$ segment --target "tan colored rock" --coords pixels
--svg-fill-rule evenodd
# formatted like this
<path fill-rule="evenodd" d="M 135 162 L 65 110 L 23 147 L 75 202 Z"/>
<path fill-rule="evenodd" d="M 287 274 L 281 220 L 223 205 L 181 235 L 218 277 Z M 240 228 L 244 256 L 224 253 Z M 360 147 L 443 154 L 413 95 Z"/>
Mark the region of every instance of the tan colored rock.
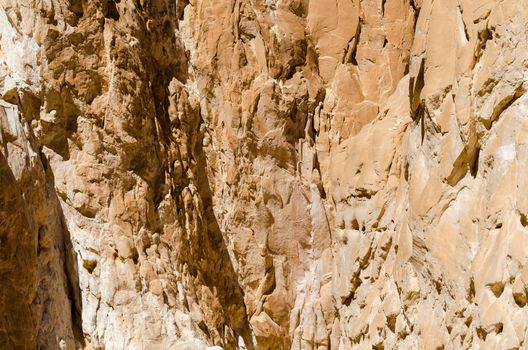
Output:
<path fill-rule="evenodd" d="M 4 0 L 0 2 L 0 307 L 0 340 L 6 348 L 93 349 L 392 349 L 525 348 L 528 321 L 526 312 L 528 273 L 525 240 L 528 205 L 525 180 L 528 92 L 527 5 L 515 1 L 286 0 L 261 1 Z"/>

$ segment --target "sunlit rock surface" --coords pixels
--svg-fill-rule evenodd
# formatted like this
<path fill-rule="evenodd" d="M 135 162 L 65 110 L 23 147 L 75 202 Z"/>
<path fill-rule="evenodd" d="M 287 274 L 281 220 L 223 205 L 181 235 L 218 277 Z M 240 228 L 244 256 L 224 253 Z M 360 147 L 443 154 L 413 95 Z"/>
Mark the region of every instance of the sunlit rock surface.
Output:
<path fill-rule="evenodd" d="M 523 349 L 528 335 L 528 93 L 528 3 L 524 1 L 434 0 L 0 0 L 0 345 L 7 349 L 213 349 Z"/>

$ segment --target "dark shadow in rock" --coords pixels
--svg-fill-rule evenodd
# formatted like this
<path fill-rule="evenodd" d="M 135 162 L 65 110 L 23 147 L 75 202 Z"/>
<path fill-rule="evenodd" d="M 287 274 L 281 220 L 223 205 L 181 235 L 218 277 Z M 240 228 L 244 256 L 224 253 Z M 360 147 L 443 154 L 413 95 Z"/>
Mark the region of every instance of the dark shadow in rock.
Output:
<path fill-rule="evenodd" d="M 31 234 L 30 229 L 31 225 L 28 219 L 23 195 L 18 186 L 17 182 L 4 154 L 0 152 L 0 309 L 1 313 L 0 322 L 0 341 L 3 347 L 10 349 L 21 348 L 36 348 L 36 314 L 31 307 L 31 303 L 36 276 L 36 252 L 33 248 L 33 240 L 26 238 Z"/>
<path fill-rule="evenodd" d="M 69 298 L 71 309 L 72 330 L 75 340 L 86 346 L 82 329 L 82 305 L 79 278 L 78 261 L 77 254 L 74 249 L 70 233 L 67 227 L 65 217 L 59 199 L 55 190 L 55 178 L 51 168 L 44 154 L 41 151 L 40 156 L 42 164 L 46 172 L 47 184 L 47 192 L 48 199 L 56 210 L 56 219 L 61 230 L 61 234 L 58 238 L 57 244 L 61 253 L 60 257 L 61 265 L 64 275 L 66 278 L 65 283 L 66 293 Z"/>
<path fill-rule="evenodd" d="M 206 158 L 202 148 L 202 142 L 199 140 L 195 151 L 197 155 L 197 173 L 201 175 L 197 184 L 197 189 L 202 201 L 207 223 L 207 240 L 210 245 L 209 251 L 216 254 L 213 260 L 219 263 L 210 265 L 210 270 L 203 271 L 203 276 L 206 284 L 213 290 L 219 290 L 219 298 L 229 327 L 235 331 L 243 338 L 247 349 L 253 349 L 252 338 L 252 334 L 244 301 L 244 294 L 242 289 L 239 284 L 237 275 L 231 262 L 223 234 L 221 230 L 213 210 L 213 194 L 208 180 L 207 173 Z"/>
<path fill-rule="evenodd" d="M 244 301 L 244 296 L 230 258 L 222 232 L 213 212 L 211 188 L 206 175 L 206 157 L 201 147 L 200 128 L 200 112 L 185 98 L 178 99 L 170 96 L 169 87 L 171 83 L 179 86 L 183 97 L 188 74 L 188 57 L 177 34 L 178 17 L 182 10 L 178 2 L 153 1 L 143 5 L 146 20 L 145 26 L 138 31 L 138 40 L 145 44 L 140 56 L 142 66 L 146 67 L 139 77 L 141 81 L 149 81 L 139 91 L 131 90 L 134 95 L 131 104 L 127 106 L 132 117 L 120 116 L 124 131 L 135 140 L 130 144 L 119 143 L 119 154 L 124 169 L 132 171 L 148 184 L 148 192 L 145 199 L 149 201 L 149 211 L 144 219 L 146 232 L 143 244 L 151 244 L 152 234 L 159 231 L 161 243 L 169 247 L 173 272 L 184 276 L 187 297 L 198 304 L 204 315 L 203 319 L 193 319 L 198 334 L 201 330 L 204 338 L 228 349 L 237 348 L 238 336 L 242 337 L 248 350 L 253 350 L 252 336 Z M 170 192 L 176 208 L 175 212 L 166 215 L 178 222 L 178 229 L 164 230 L 158 206 Z M 120 45 L 118 40 L 112 54 L 119 57 L 116 65 L 128 63 L 129 45 Z M 183 164 L 176 182 L 169 178 L 174 175 L 173 163 L 178 160 Z M 174 98 L 181 117 L 169 114 L 170 98 Z M 189 167 L 196 176 L 191 181 Z M 186 300 L 182 306 L 189 308 Z M 188 151 L 180 152 L 184 148 Z"/>
<path fill-rule="evenodd" d="M 67 343 L 73 345 L 75 329 L 80 323 L 81 314 L 76 261 L 70 238 L 59 201 L 55 192 L 53 175 L 45 157 L 40 153 L 41 165 L 37 162 L 24 169 L 16 178 L 4 153 L 0 152 L 0 309 L 2 316 L 0 320 L 0 340 L 5 348 L 55 348 L 59 339 L 66 339 Z M 64 321 L 67 315 L 59 315 L 62 305 L 72 305 L 72 330 L 62 328 L 62 322 L 57 322 L 60 316 Z M 29 140 L 33 149 L 37 149 L 34 137 L 30 133 Z"/>

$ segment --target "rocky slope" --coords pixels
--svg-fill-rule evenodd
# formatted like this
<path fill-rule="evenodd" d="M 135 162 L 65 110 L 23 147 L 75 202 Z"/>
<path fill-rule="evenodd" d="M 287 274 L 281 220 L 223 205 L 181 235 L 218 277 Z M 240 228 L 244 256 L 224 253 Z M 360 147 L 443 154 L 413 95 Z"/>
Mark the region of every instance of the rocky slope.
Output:
<path fill-rule="evenodd" d="M 0 0 L 0 341 L 6 349 L 440 349 L 520 349 L 528 346 L 528 260 L 528 189 L 526 181 L 528 121 L 528 5 L 527 1 L 443 0 Z"/>

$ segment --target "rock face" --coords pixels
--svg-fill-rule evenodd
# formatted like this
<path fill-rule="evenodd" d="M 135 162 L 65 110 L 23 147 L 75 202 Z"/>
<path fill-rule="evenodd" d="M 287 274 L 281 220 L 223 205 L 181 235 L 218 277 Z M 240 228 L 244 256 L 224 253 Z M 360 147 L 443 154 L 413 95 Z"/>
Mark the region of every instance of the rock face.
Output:
<path fill-rule="evenodd" d="M 528 2 L 504 0 L 255 0 L 0 0 L 0 312 L 0 341 L 6 349 L 416 349 L 519 349 L 528 346 L 528 235 L 528 184 L 525 173 L 528 162 Z"/>

